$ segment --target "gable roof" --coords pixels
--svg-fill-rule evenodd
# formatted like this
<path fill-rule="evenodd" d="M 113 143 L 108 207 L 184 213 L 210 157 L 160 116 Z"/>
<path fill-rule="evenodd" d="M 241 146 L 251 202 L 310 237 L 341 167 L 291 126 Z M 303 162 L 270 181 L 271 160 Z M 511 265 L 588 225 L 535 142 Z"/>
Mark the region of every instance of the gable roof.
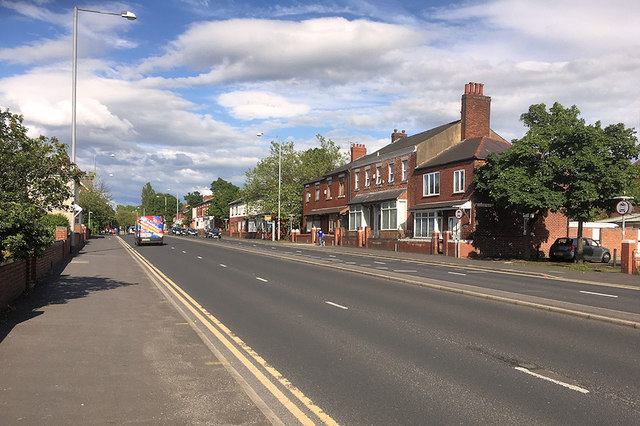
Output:
<path fill-rule="evenodd" d="M 307 185 L 321 181 L 330 176 L 347 171 L 351 169 L 360 167 L 379 162 L 402 155 L 414 152 L 417 145 L 439 134 L 460 123 L 460 120 L 451 122 L 420 133 L 414 135 L 403 137 L 392 143 L 386 145 L 380 149 L 370 154 L 365 155 L 353 161 L 333 170 L 326 174 L 305 183 Z"/>
<path fill-rule="evenodd" d="M 490 152 L 498 154 L 502 153 L 512 145 L 507 142 L 502 141 L 484 136 L 465 140 L 458 143 L 443 151 L 430 160 L 416 168 L 416 170 L 429 168 L 467 160 L 485 159 Z"/>

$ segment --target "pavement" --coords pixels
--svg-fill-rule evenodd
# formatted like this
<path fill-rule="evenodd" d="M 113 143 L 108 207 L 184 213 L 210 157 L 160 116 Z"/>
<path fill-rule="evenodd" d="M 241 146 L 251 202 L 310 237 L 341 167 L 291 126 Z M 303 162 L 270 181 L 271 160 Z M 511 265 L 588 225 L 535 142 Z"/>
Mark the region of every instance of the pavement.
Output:
<path fill-rule="evenodd" d="M 68 260 L 47 280 L 40 283 L 28 294 L 16 301 L 15 310 L 0 319 L 0 424 L 207 424 L 260 425 L 273 423 L 273 416 L 228 366 L 210 347 L 113 236 L 92 237 L 81 250 Z M 620 273 L 562 270 L 543 265 L 494 260 L 461 259 L 414 253 L 401 253 L 346 247 L 325 246 L 319 247 L 306 244 L 305 248 L 335 252 L 356 252 L 366 255 L 414 259 L 426 262 L 454 264 L 463 267 L 483 268 L 557 276 L 567 279 L 639 287 L 640 277 Z"/>
<path fill-rule="evenodd" d="M 32 291 L 15 302 L 15 310 L 0 319 L 0 424 L 205 424 L 262 425 L 271 423 L 255 401 L 249 397 L 242 383 L 215 354 L 113 236 L 91 238 L 84 247 L 47 280 L 38 284 Z"/>

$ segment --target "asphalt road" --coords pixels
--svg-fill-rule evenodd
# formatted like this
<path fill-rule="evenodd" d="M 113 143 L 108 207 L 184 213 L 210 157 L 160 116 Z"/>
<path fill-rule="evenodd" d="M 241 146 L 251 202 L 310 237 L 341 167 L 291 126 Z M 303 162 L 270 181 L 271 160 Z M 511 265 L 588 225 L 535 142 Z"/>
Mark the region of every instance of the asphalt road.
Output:
<path fill-rule="evenodd" d="M 139 247 L 135 249 L 257 353 L 339 424 L 640 424 L 640 330 L 460 295 L 235 249 L 238 241 L 206 241 L 170 236 L 163 247 Z M 357 263 L 379 271 L 404 270 L 404 274 L 425 275 L 447 281 L 472 282 L 476 285 L 517 288 L 524 292 L 538 292 L 584 304 L 595 303 L 611 309 L 637 311 L 638 305 L 625 299 L 637 297 L 637 291 L 607 287 L 606 292 L 620 291 L 617 298 L 580 293 L 581 284 L 481 271 L 477 273 L 434 265 L 420 264 L 344 255 L 320 255 L 289 247 L 272 249 L 258 244 L 255 250 L 282 251 L 296 255 L 323 257 L 317 262 Z M 603 289 L 586 286 L 587 291 L 605 294 Z"/>

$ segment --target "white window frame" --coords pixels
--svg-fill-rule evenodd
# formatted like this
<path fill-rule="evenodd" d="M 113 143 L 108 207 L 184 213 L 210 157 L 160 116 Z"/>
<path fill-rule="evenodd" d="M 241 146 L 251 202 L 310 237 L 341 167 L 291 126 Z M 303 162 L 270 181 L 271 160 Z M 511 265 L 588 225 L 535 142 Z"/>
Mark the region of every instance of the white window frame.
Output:
<path fill-rule="evenodd" d="M 366 223 L 364 223 L 363 210 L 364 210 L 362 205 L 355 205 L 350 207 L 349 212 L 349 231 L 356 231 L 360 227 L 366 226 Z"/>
<path fill-rule="evenodd" d="M 332 198 L 331 193 L 332 180 L 330 178 L 327 182 L 327 190 L 326 199 L 330 199 Z"/>
<path fill-rule="evenodd" d="M 320 186 L 318 182 L 315 187 L 315 201 L 319 201 L 320 195 Z"/>
<path fill-rule="evenodd" d="M 464 192 L 465 188 L 465 171 L 463 168 L 462 170 L 458 170 L 454 171 L 453 188 L 453 192 L 456 193 Z"/>
<path fill-rule="evenodd" d="M 414 213 L 414 238 L 427 238 L 432 237 L 434 232 L 439 232 L 442 228 L 442 216 L 436 211 L 423 211 Z"/>
<path fill-rule="evenodd" d="M 338 197 L 344 196 L 345 195 L 344 190 L 344 186 L 345 180 L 344 178 L 340 178 L 339 181 L 339 190 Z"/>
<path fill-rule="evenodd" d="M 423 196 L 436 196 L 440 194 L 440 172 L 434 172 L 428 173 L 423 175 Z"/>
<path fill-rule="evenodd" d="M 371 178 L 370 169 L 366 169 L 365 172 L 365 188 L 368 188 L 370 185 Z"/>
<path fill-rule="evenodd" d="M 376 185 L 381 185 L 382 181 L 382 166 L 377 166 L 376 169 Z"/>
<path fill-rule="evenodd" d="M 390 201 L 382 202 L 380 206 L 381 219 L 381 223 L 380 230 L 394 230 L 398 229 L 398 211 L 397 204 L 398 204 L 396 200 L 392 200 Z"/>
<path fill-rule="evenodd" d="M 354 190 L 359 190 L 359 174 L 360 170 L 356 170 L 355 172 L 354 170 Z"/>
<path fill-rule="evenodd" d="M 408 160 L 404 159 L 406 160 L 402 160 L 402 182 L 407 181 L 408 171 Z"/>
<path fill-rule="evenodd" d="M 388 163 L 388 182 L 389 184 L 393 183 L 394 179 L 394 163 Z"/>

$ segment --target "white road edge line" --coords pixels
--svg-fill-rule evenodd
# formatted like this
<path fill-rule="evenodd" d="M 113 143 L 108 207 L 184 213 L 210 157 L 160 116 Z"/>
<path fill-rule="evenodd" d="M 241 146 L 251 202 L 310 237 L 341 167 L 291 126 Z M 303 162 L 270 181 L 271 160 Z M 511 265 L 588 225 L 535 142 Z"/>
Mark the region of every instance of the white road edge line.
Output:
<path fill-rule="evenodd" d="M 608 297 L 613 298 L 618 298 L 618 296 L 616 295 L 607 294 L 594 292 L 584 291 L 580 291 L 580 293 L 588 294 L 593 295 Z"/>
<path fill-rule="evenodd" d="M 409 273 L 409 272 L 413 273 L 417 272 L 417 270 L 403 269 L 397 269 L 393 271 L 395 272 L 404 273 Z"/>
<path fill-rule="evenodd" d="M 453 272 L 449 271 L 448 274 L 458 275 L 462 276 L 466 276 L 468 274 L 463 273 Z"/>
<path fill-rule="evenodd" d="M 348 310 L 348 307 L 341 305 L 335 303 L 330 301 L 325 301 L 325 303 L 344 310 Z"/>
<path fill-rule="evenodd" d="M 256 277 L 257 280 L 264 282 L 268 282 L 268 280 L 260 277 Z"/>
<path fill-rule="evenodd" d="M 536 373 L 529 370 L 523 367 L 515 367 L 516 370 L 520 371 L 535 377 L 551 382 L 570 389 L 581 393 L 586 394 L 590 392 L 586 389 L 573 385 L 553 379 Z"/>

